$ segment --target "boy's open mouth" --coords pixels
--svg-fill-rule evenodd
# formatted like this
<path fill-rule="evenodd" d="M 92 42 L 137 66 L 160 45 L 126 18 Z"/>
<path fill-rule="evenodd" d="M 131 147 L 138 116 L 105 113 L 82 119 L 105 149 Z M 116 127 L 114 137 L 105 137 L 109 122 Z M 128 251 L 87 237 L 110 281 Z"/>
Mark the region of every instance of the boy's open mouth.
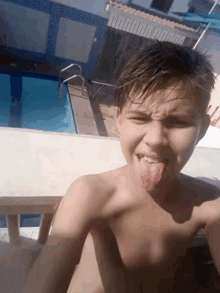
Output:
<path fill-rule="evenodd" d="M 168 160 L 163 160 L 159 158 L 156 158 L 141 154 L 138 155 L 139 159 L 143 159 L 145 161 L 151 164 L 156 163 L 164 163 Z"/>

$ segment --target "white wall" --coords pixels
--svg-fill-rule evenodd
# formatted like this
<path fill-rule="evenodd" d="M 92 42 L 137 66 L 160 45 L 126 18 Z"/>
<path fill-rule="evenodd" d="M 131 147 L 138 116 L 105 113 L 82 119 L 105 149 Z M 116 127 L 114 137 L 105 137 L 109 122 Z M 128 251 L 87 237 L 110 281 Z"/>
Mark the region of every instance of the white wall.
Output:
<path fill-rule="evenodd" d="M 145 8 L 149 8 L 152 2 L 152 0 L 133 0 L 132 3 L 135 4 L 136 4 Z"/>
<path fill-rule="evenodd" d="M 184 0 L 174 0 L 172 5 L 169 11 L 170 12 L 186 12 L 188 9 L 188 1 Z M 132 3 L 135 4 L 139 5 L 145 8 L 149 8 L 153 0 L 133 0 Z"/>
<path fill-rule="evenodd" d="M 220 30 L 219 32 L 215 32 L 213 31 L 211 35 L 208 36 L 206 47 L 210 46 L 208 51 L 207 54 L 211 55 L 211 59 L 215 72 L 216 72 L 220 73 Z"/>
<path fill-rule="evenodd" d="M 214 68 L 214 70 L 216 73 L 220 73 L 220 31 L 218 32 L 214 31 L 211 29 L 207 31 L 199 43 L 197 47 L 197 50 L 204 52 L 206 52 L 207 51 L 206 55 L 210 55 L 210 60 Z"/>
<path fill-rule="evenodd" d="M 1 146 L 0 159 L 2 168 L 0 168 L 0 196 L 63 196 L 70 184 L 77 178 L 83 175 L 101 173 L 125 165 L 125 160 L 120 149 L 120 144 L 118 140 L 113 138 L 103 138 L 92 136 L 69 134 L 35 130 L 8 128 L 0 127 Z"/>
<path fill-rule="evenodd" d="M 106 11 L 105 12 L 107 0 L 49 0 L 52 2 L 62 3 L 63 4 L 72 7 L 80 9 L 84 11 L 92 13 L 98 15 L 102 17 L 108 17 Z"/>
<path fill-rule="evenodd" d="M 68 19 L 64 18 L 60 18 L 59 26 L 56 47 L 56 56 L 64 58 L 71 59 L 76 61 L 87 62 L 95 33 L 96 27 Z"/>
<path fill-rule="evenodd" d="M 170 12 L 187 12 L 188 8 L 188 1 L 184 0 L 174 0 L 172 5 L 169 11 Z"/>
<path fill-rule="evenodd" d="M 206 134 L 202 140 L 198 143 L 198 146 L 203 147 L 217 148 L 220 149 L 220 129 L 212 126 L 209 126 L 209 127 Z"/>
<path fill-rule="evenodd" d="M 1 164 L 0 173 L 0 196 L 63 196 L 71 183 L 77 178 L 83 175 L 100 173 L 118 168 L 126 164 L 126 162 L 121 151 L 120 143 L 118 139 L 82 135 L 69 134 L 65 134 L 43 131 L 0 127 L 1 146 L 0 159 Z M 199 148 L 184 168 L 184 172 L 198 176 L 202 175 L 220 177 L 220 157 L 218 153 L 220 149 Z M 212 139 L 213 144 L 211 145 L 209 136 L 204 144 L 220 148 L 220 138 L 216 139 L 217 135 L 219 136 L 220 130 L 210 128 L 210 134 L 215 139 Z M 204 168 L 204 159 L 206 163 Z"/>

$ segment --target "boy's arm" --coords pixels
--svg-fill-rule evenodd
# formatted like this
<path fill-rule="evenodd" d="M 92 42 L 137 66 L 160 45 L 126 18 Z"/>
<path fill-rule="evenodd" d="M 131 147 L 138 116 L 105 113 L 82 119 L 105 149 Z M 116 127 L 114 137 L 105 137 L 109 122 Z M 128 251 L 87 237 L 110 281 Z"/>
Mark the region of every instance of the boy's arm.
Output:
<path fill-rule="evenodd" d="M 205 228 L 206 233 L 209 246 L 210 250 L 212 256 L 217 270 L 220 277 L 220 198 L 219 198 L 213 207 L 209 209 L 208 213 L 207 222 Z"/>
<path fill-rule="evenodd" d="M 97 192 L 92 179 L 88 176 L 85 176 L 78 179 L 69 187 L 58 208 L 53 225 L 52 232 L 34 264 L 31 269 L 25 286 L 23 292 L 28 293 L 66 293 L 70 283 L 72 276 L 81 254 L 84 243 L 88 233 L 91 228 L 94 221 L 98 216 L 97 213 L 97 209 L 99 212 L 99 200 L 97 200 Z"/>

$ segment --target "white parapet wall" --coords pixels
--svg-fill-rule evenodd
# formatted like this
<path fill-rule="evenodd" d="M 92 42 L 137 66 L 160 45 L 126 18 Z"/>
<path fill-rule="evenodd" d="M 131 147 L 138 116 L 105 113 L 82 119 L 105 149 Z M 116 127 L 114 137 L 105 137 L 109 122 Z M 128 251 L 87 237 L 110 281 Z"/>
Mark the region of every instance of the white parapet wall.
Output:
<path fill-rule="evenodd" d="M 121 152 L 119 139 L 83 135 L 58 133 L 52 132 L 35 130 L 12 128 L 6 128 L 0 127 L 1 146 L 2 150 L 0 156 L 1 161 L 0 178 L 1 176 L 0 196 L 63 196 L 71 183 L 77 178 L 83 175 L 90 174 L 96 174 L 120 167 L 126 163 Z"/>
<path fill-rule="evenodd" d="M 204 137 L 198 144 L 199 147 L 203 147 L 214 148 L 220 149 L 220 129 L 216 127 L 210 126 L 209 127 L 207 131 L 205 136 Z"/>
<path fill-rule="evenodd" d="M 63 196 L 72 182 L 80 176 L 90 174 L 96 174 L 118 168 L 126 164 L 126 162 L 121 151 L 119 139 L 102 137 L 72 134 L 54 133 L 45 131 L 11 128 L 4 128 L 0 128 L 1 146 L 1 151 L 0 158 L 1 162 L 0 175 L 0 196 Z M 183 170 L 184 173 L 194 176 L 220 177 L 220 129 L 210 127 L 206 135 L 194 152 L 191 158 Z"/>

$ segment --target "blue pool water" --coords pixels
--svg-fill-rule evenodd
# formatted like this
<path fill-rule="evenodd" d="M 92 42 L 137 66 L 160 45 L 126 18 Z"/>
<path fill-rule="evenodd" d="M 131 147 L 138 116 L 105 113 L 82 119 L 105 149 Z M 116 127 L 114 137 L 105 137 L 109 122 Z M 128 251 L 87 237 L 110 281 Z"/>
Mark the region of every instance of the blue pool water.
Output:
<path fill-rule="evenodd" d="M 59 83 L 58 79 L 45 78 L 44 76 L 40 75 L 33 76 L 23 75 L 20 73 L 12 74 L 0 74 L 1 93 L 0 104 L 0 127 L 17 127 L 29 129 L 47 130 L 48 131 L 56 132 L 77 133 L 76 125 L 74 117 L 73 110 L 67 87 L 64 83 L 62 87 L 60 98 L 58 96 L 58 87 Z"/>
<path fill-rule="evenodd" d="M 47 131 L 67 133 L 77 133 L 76 123 L 75 122 L 74 113 L 67 87 L 64 83 L 62 90 L 58 98 L 58 89 L 59 83 L 58 79 L 49 77 L 45 79 L 45 76 L 33 73 L 14 73 L 2 72 L 0 75 L 1 92 L 0 101 L 0 127 L 16 127 L 30 129 L 46 130 Z M 40 215 L 29 216 L 27 215 L 22 215 L 20 219 L 21 227 L 34 227 L 39 226 L 40 220 Z M 0 216 L 0 228 L 6 227 L 6 222 L 4 216 Z"/>
<path fill-rule="evenodd" d="M 20 218 L 20 227 L 39 227 L 40 225 L 41 215 L 21 215 Z M 7 227 L 6 220 L 5 216 L 1 215 L 0 216 L 0 228 L 4 228 Z"/>

